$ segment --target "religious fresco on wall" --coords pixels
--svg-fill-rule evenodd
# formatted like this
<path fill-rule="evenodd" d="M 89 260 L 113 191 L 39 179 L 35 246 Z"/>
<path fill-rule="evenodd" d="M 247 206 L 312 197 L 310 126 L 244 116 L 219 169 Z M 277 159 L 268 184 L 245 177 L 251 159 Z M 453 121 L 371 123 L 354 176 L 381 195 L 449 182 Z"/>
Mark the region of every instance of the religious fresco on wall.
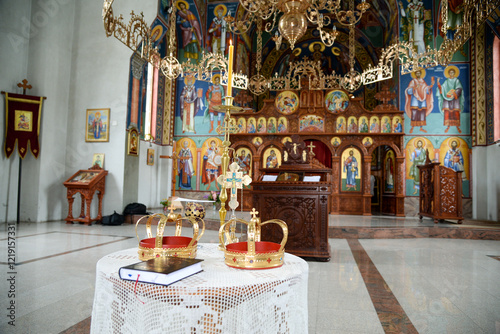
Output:
<path fill-rule="evenodd" d="M 380 133 L 380 122 L 378 117 L 376 116 L 372 116 L 370 119 L 370 133 Z"/>
<path fill-rule="evenodd" d="M 462 25 L 463 19 L 462 7 L 463 0 L 448 0 L 448 20 L 447 24 L 448 28 L 446 35 L 447 39 L 454 40 L 455 38 L 455 33 L 458 27 Z M 434 1 L 434 31 L 436 48 L 439 49 L 444 39 L 444 35 L 442 31 L 443 22 L 441 16 L 442 15 L 440 1 Z M 452 62 L 462 62 L 469 61 L 470 54 L 469 53 L 469 43 L 468 41 L 452 56 Z"/>
<path fill-rule="evenodd" d="M 267 130 L 266 125 L 266 118 L 262 117 L 259 117 L 258 121 L 257 126 L 256 132 L 259 133 L 266 133 Z"/>
<path fill-rule="evenodd" d="M 176 152 L 178 157 L 177 170 L 177 175 L 176 186 L 181 190 L 192 190 L 196 188 L 197 163 L 196 146 L 195 142 L 189 138 L 183 138 L 177 142 L 177 148 Z"/>
<path fill-rule="evenodd" d="M 206 107 L 204 115 L 204 121 L 209 121 L 210 127 L 208 133 L 215 131 L 216 127 L 221 125 L 223 121 L 225 113 L 216 110 L 216 108 L 224 103 L 224 98 L 226 94 L 224 86 L 222 86 L 220 74 L 216 74 L 212 76 L 212 81 L 207 90 L 205 94 L 205 103 Z M 215 120 L 217 122 L 215 126 L 214 124 Z"/>
<path fill-rule="evenodd" d="M 253 143 L 255 147 L 260 147 L 258 146 L 262 145 L 263 141 L 261 137 L 255 137 L 252 139 L 252 143 Z"/>
<path fill-rule="evenodd" d="M 349 103 L 349 98 L 347 94 L 343 91 L 341 90 L 335 90 L 328 92 L 325 98 L 325 103 L 326 109 L 332 113 L 338 113 L 342 112 L 348 107 Z"/>
<path fill-rule="evenodd" d="M 443 140 L 439 149 L 439 161 L 444 166 L 452 169 L 455 171 L 462 171 L 462 190 L 464 197 L 470 197 L 470 177 L 469 148 L 467 143 L 462 138 L 456 137 L 451 137 Z"/>
<path fill-rule="evenodd" d="M 299 132 L 324 132 L 324 118 L 316 115 L 304 115 L 299 118 Z"/>
<path fill-rule="evenodd" d="M 336 132 L 339 133 L 346 133 L 347 130 L 346 125 L 346 120 L 344 116 L 341 116 L 336 119 Z"/>
<path fill-rule="evenodd" d="M 426 148 L 429 153 L 429 159 L 434 162 L 440 162 L 442 166 L 448 167 L 457 171 L 463 169 L 462 178 L 462 189 L 464 197 L 470 197 L 470 168 L 471 140 L 470 136 L 450 137 L 441 135 L 437 136 L 415 137 L 405 137 L 406 147 L 406 196 L 419 196 L 420 183 L 417 165 L 424 164 L 426 157 Z"/>
<path fill-rule="evenodd" d="M 491 12 L 489 17 L 487 18 L 486 22 L 491 29 L 491 32 L 495 34 L 497 38 L 500 38 L 500 10 L 498 7 L 496 10 Z"/>
<path fill-rule="evenodd" d="M 397 116 L 393 118 L 392 123 L 392 128 L 394 133 L 402 133 L 403 131 L 403 129 L 401 117 Z"/>
<path fill-rule="evenodd" d="M 368 133 L 369 131 L 368 119 L 366 116 L 362 116 L 361 118 L 360 116 L 358 127 L 358 132 L 361 133 Z"/>
<path fill-rule="evenodd" d="M 203 142 L 201 149 L 202 164 L 201 171 L 201 183 L 200 190 L 220 190 L 219 185 L 217 182 L 217 178 L 222 172 L 221 164 L 222 160 L 221 157 L 222 153 L 221 149 L 222 143 L 222 139 L 215 137 L 211 137 Z"/>
<path fill-rule="evenodd" d="M 342 140 L 338 137 L 333 137 L 331 140 L 331 144 L 335 147 L 337 147 L 341 144 Z"/>
<path fill-rule="evenodd" d="M 434 153 L 434 147 L 428 138 L 421 137 L 416 137 L 409 140 L 406 146 L 406 196 L 419 196 L 420 184 L 420 177 L 419 170 L 417 166 L 425 164 L 427 156 L 426 150 L 428 150 L 430 156 L 430 160 L 434 159 L 433 155 Z"/>
<path fill-rule="evenodd" d="M 250 77 L 250 57 L 249 52 L 246 47 L 243 41 L 242 42 L 240 38 L 237 39 L 236 58 L 234 66 L 236 74 L 237 73 L 242 73 Z"/>
<path fill-rule="evenodd" d="M 248 120 L 247 129 L 247 133 L 256 133 L 256 119 L 254 117 L 250 117 Z"/>
<path fill-rule="evenodd" d="M 459 134 L 466 135 L 470 134 L 470 111 L 469 64 L 454 64 L 446 67 L 439 66 L 414 72 L 410 74 L 401 76 L 400 102 L 402 108 L 405 112 L 405 124 L 406 134 Z"/>
<path fill-rule="evenodd" d="M 245 175 L 252 176 L 252 157 L 251 150 L 245 147 L 241 147 L 236 150 L 234 160 L 240 167 L 240 171 Z"/>
<path fill-rule="evenodd" d="M 293 92 L 289 91 L 284 91 L 277 95 L 275 102 L 275 105 L 279 112 L 285 115 L 288 115 L 293 113 L 298 109 L 299 103 L 299 99 L 297 95 Z"/>
<path fill-rule="evenodd" d="M 195 116 L 202 113 L 204 108 L 203 95 L 203 88 L 195 86 L 196 82 L 194 75 L 186 75 L 183 79 L 184 86 L 182 88 L 178 86 L 180 94 L 177 100 L 178 102 L 180 119 L 182 126 L 182 133 L 191 133 L 196 134 Z"/>
<path fill-rule="evenodd" d="M 263 168 L 278 168 L 281 164 L 281 153 L 279 149 L 275 147 L 270 147 L 265 150 L 263 155 L 262 166 L 266 166 Z"/>
<path fill-rule="evenodd" d="M 348 133 L 356 133 L 358 132 L 358 128 L 357 121 L 356 117 L 352 116 L 348 118 L 347 123 L 348 123 L 347 130 Z"/>
<path fill-rule="evenodd" d="M 434 48 L 433 39 L 433 26 L 432 17 L 433 1 L 429 0 L 422 1 L 418 0 L 402 0 L 398 1 L 399 6 L 400 28 L 400 41 L 413 41 L 414 46 L 418 53 L 424 53 L 428 47 Z"/>
<path fill-rule="evenodd" d="M 395 158 L 394 151 L 391 149 L 387 151 L 387 152 L 384 159 L 384 191 L 386 193 L 394 193 L 395 191 L 394 182 L 395 162 Z"/>
<path fill-rule="evenodd" d="M 222 4 L 208 4 L 207 9 L 207 17 L 206 40 L 205 48 L 209 52 L 220 52 L 224 54 L 227 54 L 231 36 L 229 28 L 224 17 L 229 16 L 234 17 L 238 3 L 226 3 Z"/>
<path fill-rule="evenodd" d="M 341 191 L 357 192 L 361 191 L 361 184 L 362 170 L 361 165 L 362 163 L 361 154 L 359 150 L 353 147 L 345 149 L 342 153 L 341 160 L 341 166 L 342 170 L 341 177 Z"/>
<path fill-rule="evenodd" d="M 138 129 L 142 138 L 144 137 L 144 120 L 146 108 L 147 76 L 148 78 L 148 63 L 141 58 L 139 54 L 133 53 L 130 62 L 130 68 L 129 81 L 128 94 L 127 117 L 127 129 L 133 127 Z"/>
<path fill-rule="evenodd" d="M 286 117 L 279 117 L 278 122 L 278 133 L 287 133 L 288 131 L 288 121 Z"/>
<path fill-rule="evenodd" d="M 291 137 L 287 136 L 285 137 L 281 140 L 282 144 L 285 144 L 287 142 L 292 142 L 292 141 Z"/>
<path fill-rule="evenodd" d="M 246 123 L 246 119 L 242 117 L 240 117 L 237 122 L 237 129 L 238 133 L 246 133 L 247 127 Z"/>
<path fill-rule="evenodd" d="M 174 3 L 177 8 L 176 16 L 177 15 L 176 21 L 178 53 L 178 60 L 182 63 L 189 61 L 198 62 L 201 57 L 203 42 L 204 41 L 202 27 L 196 7 L 192 1 L 178 0 Z"/>
<path fill-rule="evenodd" d="M 373 143 L 373 139 L 370 137 L 364 137 L 362 141 L 363 145 L 366 147 L 370 147 Z"/>
<path fill-rule="evenodd" d="M 381 120 L 381 127 L 382 133 L 391 133 L 392 127 L 391 121 L 389 116 L 383 116 Z"/>
<path fill-rule="evenodd" d="M 267 121 L 267 133 L 276 133 L 277 131 L 277 122 L 275 117 L 269 117 Z"/>

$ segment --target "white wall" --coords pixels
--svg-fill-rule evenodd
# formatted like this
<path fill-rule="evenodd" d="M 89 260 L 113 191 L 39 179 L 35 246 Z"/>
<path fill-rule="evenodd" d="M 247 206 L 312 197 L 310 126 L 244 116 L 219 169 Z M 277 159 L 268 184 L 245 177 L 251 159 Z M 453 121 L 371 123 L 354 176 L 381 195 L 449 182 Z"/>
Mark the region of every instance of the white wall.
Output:
<path fill-rule="evenodd" d="M 102 0 L 81 1 L 71 0 L 0 0 L 0 90 L 21 93 L 16 84 L 26 77 L 34 88 L 27 93 L 47 96 L 42 112 L 42 121 L 40 137 L 41 148 L 40 157 L 35 160 L 29 153 L 23 163 L 21 220 L 42 221 L 64 219 L 67 214 L 66 188 L 61 184 L 78 170 L 90 167 L 94 153 L 105 153 L 105 168 L 109 171 L 103 205 L 103 214 L 110 214 L 115 210 L 120 212 L 127 203 L 141 199 L 147 200 L 147 206 L 157 207 L 168 186 L 159 181 L 161 175 L 153 173 L 167 173 L 167 160 L 159 161 L 149 170 L 150 176 L 139 175 L 145 168 L 145 152 L 138 158 L 126 157 L 126 132 L 125 128 L 130 50 L 115 38 L 105 36 L 102 18 Z M 14 221 L 16 217 L 18 160 L 17 156 L 7 159 L 0 154 L 0 216 L 3 221 Z M 105 143 L 87 143 L 84 138 L 86 109 L 110 107 L 110 141 Z M 144 12 L 147 22 L 152 22 L 156 14 L 157 1 L 138 2 L 133 0 L 122 0 L 113 5 L 115 15 L 122 13 L 127 23 L 131 11 Z M 5 138 L 4 100 L 0 104 L 0 138 Z M 157 154 L 168 154 L 168 148 L 157 147 Z M 77 200 L 74 207 L 77 215 L 81 203 Z M 94 215 L 97 211 L 96 202 L 91 209 Z"/>
<path fill-rule="evenodd" d="M 473 218 L 483 220 L 500 221 L 500 170 L 499 166 L 500 160 L 500 147 L 496 145 L 492 145 L 485 147 L 474 147 L 472 151 L 472 170 L 474 183 L 473 184 Z"/>
<path fill-rule="evenodd" d="M 0 1 L 0 90 L 15 93 L 22 93 L 22 90 L 15 85 L 27 77 L 29 36 L 29 26 L 26 30 L 26 21 L 29 22 L 31 15 L 31 0 L 24 0 L 15 1 Z M 16 221 L 18 168 L 19 160 L 17 153 L 12 154 L 8 160 L 4 153 L 5 127 L 5 101 L 3 96 L 0 101 L 0 134 L 1 144 L 0 165 L 0 221 Z"/>

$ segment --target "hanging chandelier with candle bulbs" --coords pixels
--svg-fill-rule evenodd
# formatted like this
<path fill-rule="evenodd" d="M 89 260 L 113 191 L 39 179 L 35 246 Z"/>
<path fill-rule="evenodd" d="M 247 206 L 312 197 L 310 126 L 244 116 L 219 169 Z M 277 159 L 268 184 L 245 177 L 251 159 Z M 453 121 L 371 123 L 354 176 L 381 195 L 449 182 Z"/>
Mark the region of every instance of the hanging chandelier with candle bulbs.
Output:
<path fill-rule="evenodd" d="M 240 4 L 247 12 L 240 21 L 230 16 L 224 17 L 231 31 L 237 34 L 247 33 L 255 23 L 257 27 L 257 74 L 250 78 L 240 73 L 233 73 L 233 88 L 248 89 L 257 96 L 269 90 L 277 91 L 300 88 L 301 77 L 309 77 L 309 88 L 318 90 L 342 88 L 352 92 L 365 85 L 392 78 L 395 66 L 400 65 L 401 74 L 407 74 L 417 70 L 439 65 L 447 66 L 454 55 L 474 33 L 474 28 L 479 27 L 500 4 L 500 0 L 462 0 L 462 25 L 456 28 L 453 40 L 447 37 L 448 25 L 448 0 L 440 0 L 440 6 L 443 40 L 439 48 L 428 48 L 419 54 L 412 40 L 398 42 L 383 49 L 379 56 L 379 62 L 374 66 L 370 65 L 360 73 L 354 69 L 355 55 L 355 27 L 370 6 L 365 0 L 361 0 L 356 5 L 355 0 L 349 0 L 349 5 L 341 5 L 341 0 L 240 0 Z M 112 7 L 113 0 L 104 0 L 103 13 L 104 28 L 108 37 L 113 36 L 154 66 L 160 69 L 167 78 L 174 79 L 189 72 L 199 80 L 210 81 L 216 71 L 220 71 L 222 84 L 227 85 L 228 77 L 228 62 L 222 54 L 203 52 L 201 60 L 197 64 L 187 63 L 182 64 L 172 55 L 176 53 L 175 32 L 175 16 L 176 6 L 170 6 L 170 35 L 167 56 L 162 59 L 153 42 L 151 30 L 142 15 L 136 15 L 132 10 L 130 22 L 125 25 L 122 14 L 114 17 Z M 346 27 L 349 32 L 349 72 L 343 75 L 335 73 L 327 74 L 323 72 L 318 64 L 309 60 L 301 60 L 288 65 L 288 71 L 284 77 L 265 78 L 260 72 L 262 64 L 262 29 L 271 34 L 278 50 L 281 46 L 284 38 L 293 51 L 296 43 L 305 35 L 308 25 L 315 25 L 323 45 L 332 46 L 339 33 L 335 24 Z"/>

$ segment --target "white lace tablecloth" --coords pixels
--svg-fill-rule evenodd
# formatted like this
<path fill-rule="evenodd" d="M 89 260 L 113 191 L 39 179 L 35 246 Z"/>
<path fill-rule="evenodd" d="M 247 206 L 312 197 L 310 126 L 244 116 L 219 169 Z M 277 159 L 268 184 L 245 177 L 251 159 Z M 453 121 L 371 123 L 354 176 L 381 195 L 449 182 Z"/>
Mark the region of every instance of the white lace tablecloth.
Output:
<path fill-rule="evenodd" d="M 246 270 L 231 268 L 223 263 L 223 252 L 217 249 L 218 244 L 199 244 L 197 259 L 204 259 L 202 266 L 204 271 L 168 286 L 141 283 L 137 283 L 120 279 L 118 273 L 119 268 L 139 261 L 136 248 L 116 252 L 102 258 L 97 264 L 95 294 L 92 314 L 91 333 L 216 333 L 220 334 L 255 333 L 308 333 L 307 291 L 308 287 L 308 264 L 299 257 L 286 253 L 283 267 L 264 270 Z"/>

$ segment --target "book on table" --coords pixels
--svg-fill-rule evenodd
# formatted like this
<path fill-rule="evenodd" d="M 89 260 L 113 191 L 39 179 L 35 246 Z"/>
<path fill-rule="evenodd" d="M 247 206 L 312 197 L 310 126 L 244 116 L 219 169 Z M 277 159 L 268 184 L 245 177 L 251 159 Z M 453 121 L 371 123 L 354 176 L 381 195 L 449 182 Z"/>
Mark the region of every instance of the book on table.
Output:
<path fill-rule="evenodd" d="M 202 271 L 202 267 L 201 265 L 202 259 L 194 259 L 175 257 L 159 257 L 126 266 L 119 269 L 119 275 L 121 279 L 161 285 L 169 285 L 173 283 Z"/>

